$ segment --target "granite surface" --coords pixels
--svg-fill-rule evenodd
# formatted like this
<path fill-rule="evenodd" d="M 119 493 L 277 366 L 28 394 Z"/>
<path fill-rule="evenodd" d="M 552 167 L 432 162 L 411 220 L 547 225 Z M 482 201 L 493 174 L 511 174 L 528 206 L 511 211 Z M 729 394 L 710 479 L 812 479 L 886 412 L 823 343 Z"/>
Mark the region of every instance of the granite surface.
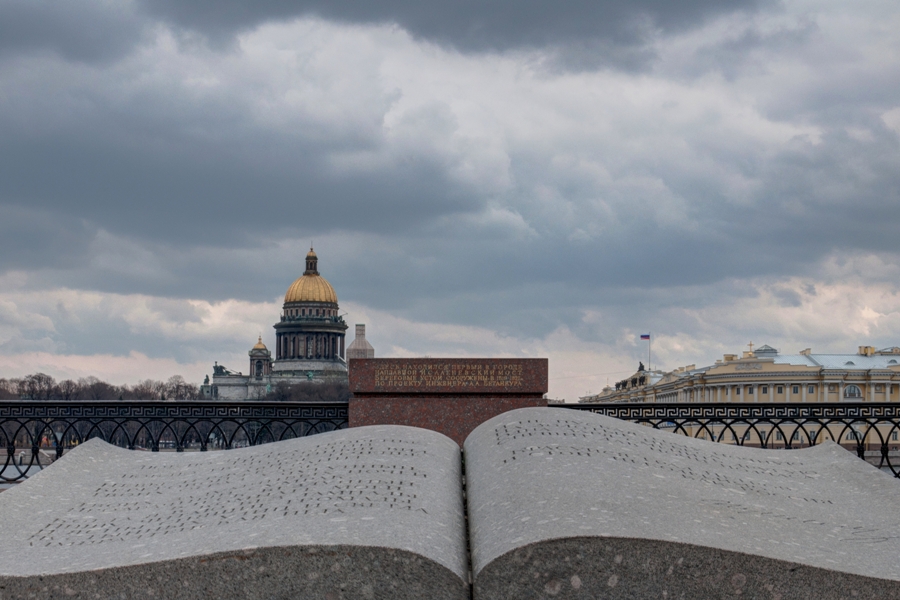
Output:
<path fill-rule="evenodd" d="M 426 430 L 392 426 L 346 430 L 243 449 L 202 453 L 154 453 L 123 450 L 95 440 L 85 443 L 42 472 L 0 496 L 0 598 L 48 597 L 283 598 L 468 598 L 467 569 L 459 449 L 450 439 Z"/>
<path fill-rule="evenodd" d="M 479 426 L 465 442 L 468 508 L 475 599 L 534 598 L 764 598 L 768 600 L 864 598 L 900 598 L 900 483 L 834 444 L 793 451 L 741 448 L 692 439 L 597 415 L 550 408 L 528 408 L 505 413 Z"/>

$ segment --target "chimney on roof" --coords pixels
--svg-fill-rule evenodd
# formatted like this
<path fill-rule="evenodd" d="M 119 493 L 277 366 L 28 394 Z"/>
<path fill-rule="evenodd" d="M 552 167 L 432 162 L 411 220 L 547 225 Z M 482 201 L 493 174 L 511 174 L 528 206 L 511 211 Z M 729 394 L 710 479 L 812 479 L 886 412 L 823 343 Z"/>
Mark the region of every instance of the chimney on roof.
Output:
<path fill-rule="evenodd" d="M 373 346 L 366 340 L 365 333 L 365 324 L 356 324 L 355 329 L 355 338 L 351 344 L 347 347 L 347 359 L 366 358 L 375 358 L 375 352 Z"/>
<path fill-rule="evenodd" d="M 864 356 L 872 356 L 875 352 L 875 348 L 871 346 L 859 346 L 858 354 Z"/>
<path fill-rule="evenodd" d="M 807 348 L 805 349 L 800 351 L 800 354 L 805 356 L 809 356 L 811 353 L 811 348 Z"/>

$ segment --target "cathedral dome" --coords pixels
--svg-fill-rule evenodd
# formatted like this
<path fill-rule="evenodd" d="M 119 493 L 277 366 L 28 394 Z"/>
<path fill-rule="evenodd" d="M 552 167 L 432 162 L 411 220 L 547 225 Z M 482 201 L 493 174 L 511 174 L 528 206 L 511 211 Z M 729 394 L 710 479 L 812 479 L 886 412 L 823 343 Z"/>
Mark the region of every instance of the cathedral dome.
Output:
<path fill-rule="evenodd" d="M 284 300 L 285 304 L 303 302 L 338 303 L 337 295 L 329 282 L 317 272 L 317 256 L 312 248 L 306 257 L 306 270 L 302 276 L 293 282 L 287 291 Z"/>
<path fill-rule="evenodd" d="M 303 275 L 292 284 L 286 292 L 284 303 L 307 302 L 321 302 L 338 304 L 336 293 L 330 283 L 323 277 L 317 274 L 315 275 Z"/>

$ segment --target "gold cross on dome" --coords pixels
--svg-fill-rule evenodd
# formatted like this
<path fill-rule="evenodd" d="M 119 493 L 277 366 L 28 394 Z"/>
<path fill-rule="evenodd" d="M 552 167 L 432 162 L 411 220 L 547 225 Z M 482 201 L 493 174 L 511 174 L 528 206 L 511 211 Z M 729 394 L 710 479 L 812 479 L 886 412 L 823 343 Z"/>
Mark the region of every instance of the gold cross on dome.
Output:
<path fill-rule="evenodd" d="M 752 340 L 748 345 L 750 349 L 751 354 L 752 353 L 754 344 L 753 344 Z"/>

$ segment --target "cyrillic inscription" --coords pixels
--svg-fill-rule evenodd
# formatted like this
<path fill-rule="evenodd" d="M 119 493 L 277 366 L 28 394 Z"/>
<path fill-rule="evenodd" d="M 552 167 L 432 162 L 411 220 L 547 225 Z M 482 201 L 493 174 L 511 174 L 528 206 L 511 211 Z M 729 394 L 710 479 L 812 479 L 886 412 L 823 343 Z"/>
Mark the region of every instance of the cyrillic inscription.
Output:
<path fill-rule="evenodd" d="M 375 366 L 374 381 L 375 389 L 388 387 L 421 388 L 446 387 L 459 388 L 499 388 L 518 387 L 523 385 L 523 365 L 519 363 L 496 364 L 442 363 L 424 363 L 420 361 L 403 363 L 393 361 L 388 364 L 379 364 Z"/>

